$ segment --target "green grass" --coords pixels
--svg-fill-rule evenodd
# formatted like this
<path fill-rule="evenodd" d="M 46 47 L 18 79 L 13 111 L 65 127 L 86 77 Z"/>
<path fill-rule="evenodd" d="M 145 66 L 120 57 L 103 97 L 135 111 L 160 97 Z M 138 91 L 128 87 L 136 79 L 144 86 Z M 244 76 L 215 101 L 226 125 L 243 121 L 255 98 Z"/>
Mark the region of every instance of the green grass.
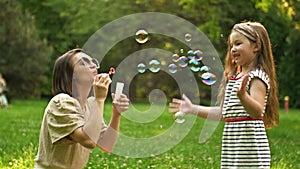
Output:
<path fill-rule="evenodd" d="M 124 168 L 128 168 L 132 169 L 139 168 L 186 168 L 190 169 L 201 168 L 220 168 L 221 140 L 223 123 L 220 123 L 212 136 L 205 144 L 198 144 L 199 133 L 203 127 L 203 119 L 198 118 L 192 129 L 184 139 L 178 144 L 167 152 L 157 155 L 145 158 L 130 158 L 102 152 L 98 149 L 94 149 L 90 157 L 89 162 L 86 167 L 92 169 L 105 168 L 109 169 Z M 45 100 L 40 101 L 36 100 L 30 100 L 26 101 L 15 101 L 6 109 L 0 109 L 0 168 L 22 169 L 29 168 L 33 168 L 33 161 L 37 151 L 39 131 L 44 109 L 47 103 Z M 280 112 L 280 126 L 267 131 L 269 139 L 272 156 L 272 169 L 296 168 L 300 168 L 300 116 L 300 110 L 290 110 L 289 113 Z M 137 137 L 151 137 L 163 132 L 171 126 L 173 122 L 172 117 L 169 113 L 165 113 L 156 120 L 150 123 L 142 124 L 134 123 L 124 118 L 121 121 L 121 132 L 126 135 Z M 108 120 L 111 112 L 111 105 L 107 104 L 105 110 L 105 119 Z M 149 106 L 145 104 L 134 104 L 140 110 L 146 110 Z"/>

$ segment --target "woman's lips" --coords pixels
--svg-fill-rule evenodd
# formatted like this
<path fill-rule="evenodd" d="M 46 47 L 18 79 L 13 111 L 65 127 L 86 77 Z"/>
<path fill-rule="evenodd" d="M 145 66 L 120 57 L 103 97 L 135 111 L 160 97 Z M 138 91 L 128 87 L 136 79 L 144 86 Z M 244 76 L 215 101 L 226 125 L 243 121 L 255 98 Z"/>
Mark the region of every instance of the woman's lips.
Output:
<path fill-rule="evenodd" d="M 93 70 L 93 75 L 97 75 L 98 73 L 98 71 L 96 69 L 94 72 Z"/>

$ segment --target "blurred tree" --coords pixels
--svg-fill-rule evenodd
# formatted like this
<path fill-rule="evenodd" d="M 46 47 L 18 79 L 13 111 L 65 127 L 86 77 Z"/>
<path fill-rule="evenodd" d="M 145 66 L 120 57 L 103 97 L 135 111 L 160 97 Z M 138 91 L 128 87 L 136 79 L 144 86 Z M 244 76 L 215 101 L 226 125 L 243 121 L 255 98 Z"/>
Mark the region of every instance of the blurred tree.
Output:
<path fill-rule="evenodd" d="M 52 50 L 47 45 L 46 40 L 41 40 L 38 36 L 34 23 L 34 17 L 28 12 L 23 13 L 17 0 L 0 0 L 0 18 L 1 22 L 0 31 L 0 66 L 0 72 L 2 72 L 7 81 L 9 90 L 8 95 L 15 98 L 21 98 L 40 97 L 43 88 L 41 86 L 46 83 L 48 79 L 46 78 L 45 73 L 48 69 L 48 64 Z"/>
<path fill-rule="evenodd" d="M 278 67 L 279 70 L 278 73 L 280 85 L 279 84 L 280 94 L 280 98 L 283 106 L 284 100 L 284 96 L 289 96 L 290 100 L 290 106 L 300 108 L 300 100 L 298 99 L 300 95 L 300 72 L 297 70 L 300 66 L 300 36 L 300 2 L 299 0 L 293 1 L 295 0 L 287 0 L 282 3 L 281 9 L 291 18 L 291 26 L 289 30 L 289 34 L 287 35 L 285 43 L 280 44 L 284 47 L 282 53 L 284 54 L 280 57 Z"/>
<path fill-rule="evenodd" d="M 140 12 L 163 12 L 173 14 L 183 18 L 191 22 L 207 35 L 223 60 L 227 46 L 227 38 L 233 25 L 244 20 L 258 21 L 264 24 L 269 33 L 278 70 L 280 87 L 280 97 L 289 93 L 282 87 L 287 85 L 287 81 L 284 76 L 288 70 L 292 71 L 292 66 L 285 68 L 297 59 L 297 53 L 295 53 L 298 42 L 296 37 L 290 32 L 297 33 L 299 25 L 291 23 L 294 22 L 299 23 L 299 16 L 295 14 L 299 7 L 299 0 L 243 0 L 239 1 L 221 0 L 135 0 L 126 0 L 122 1 L 116 0 L 83 0 L 46 0 L 42 2 L 38 0 L 18 0 L 22 3 L 24 11 L 29 10 L 36 18 L 36 23 L 40 36 L 47 39 L 49 43 L 54 49 L 51 66 L 56 57 L 68 49 L 76 47 L 82 47 L 89 37 L 100 28 L 109 22 L 127 15 Z M 131 39 L 120 42 L 109 51 L 101 63 L 101 71 L 107 71 L 110 66 L 115 66 L 127 56 L 133 52 L 144 48 L 153 47 L 169 50 L 173 53 L 179 45 L 173 41 L 168 41 L 163 38 L 157 37 L 152 39 L 145 45 L 139 45 Z M 138 96 L 145 97 L 145 93 L 150 86 L 144 85 L 142 81 L 151 76 L 150 74 L 145 78 L 138 78 L 132 86 L 135 91 L 144 93 L 134 93 Z M 169 90 L 177 90 L 176 84 L 168 84 Z M 152 78 L 154 84 L 158 84 L 159 79 Z M 161 74 L 162 78 L 165 79 L 166 74 Z M 207 92 L 209 92 L 209 88 L 204 87 Z M 295 89 L 296 85 L 292 85 L 291 88 Z M 120 31 L 128 31 L 125 29 L 120 29 Z M 51 73 L 48 73 L 48 78 L 50 78 Z M 137 90 L 137 87 L 145 88 Z M 283 59 L 287 57 L 287 54 L 290 59 Z M 209 94 L 205 96 L 209 99 Z"/>
<path fill-rule="evenodd" d="M 234 24 L 239 22 L 248 20 L 261 22 L 266 28 L 268 30 L 272 45 L 276 64 L 277 64 L 278 78 L 280 93 L 279 98 L 283 99 L 284 95 L 292 95 L 291 88 L 297 88 L 297 80 L 293 80 L 293 87 L 289 80 L 296 78 L 297 73 L 293 73 L 296 59 L 300 57 L 295 52 L 296 50 L 289 45 L 294 44 L 298 44 L 295 35 L 295 30 L 291 35 L 291 29 L 298 26 L 292 26 L 291 18 L 297 10 L 293 9 L 293 8 L 297 3 L 299 7 L 299 0 L 298 3 L 292 0 L 289 2 L 285 0 L 255 0 L 247 1 L 249 0 L 235 1 L 234 2 L 227 0 L 212 0 L 203 2 L 199 0 L 180 0 L 181 5 L 183 5 L 185 13 L 189 16 L 189 20 L 193 20 L 196 25 L 199 25 L 199 29 L 206 33 L 209 37 L 222 58 L 225 56 L 227 45 L 227 38 L 230 33 L 230 31 Z M 209 10 L 205 10 L 210 13 L 207 15 L 196 11 L 202 11 L 204 7 L 209 7 Z M 283 59 L 286 61 L 280 61 L 287 56 L 285 56 L 288 50 L 290 53 L 289 59 Z M 296 74 L 291 78 L 291 76 L 286 74 Z M 299 24 L 299 18 L 298 21 L 293 21 Z M 294 100 L 295 101 L 297 97 L 293 96 Z M 284 94 L 289 90 L 289 94 Z M 287 42 L 288 38 L 290 42 Z M 285 87 L 289 85 L 289 88 Z M 292 105 L 296 107 L 296 104 Z"/>

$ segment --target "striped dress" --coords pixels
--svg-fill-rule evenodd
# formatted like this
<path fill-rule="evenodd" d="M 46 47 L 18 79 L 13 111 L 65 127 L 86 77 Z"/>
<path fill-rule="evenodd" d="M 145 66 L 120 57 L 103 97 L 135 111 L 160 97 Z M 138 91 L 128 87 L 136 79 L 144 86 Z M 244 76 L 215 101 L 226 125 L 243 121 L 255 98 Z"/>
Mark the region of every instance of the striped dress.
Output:
<path fill-rule="evenodd" d="M 230 78 L 226 86 L 225 96 L 222 111 L 223 116 L 227 121 L 224 127 L 222 142 L 221 169 L 231 168 L 270 168 L 270 160 L 271 162 L 269 145 L 263 121 L 258 119 L 249 119 L 250 117 L 248 113 L 244 109 L 239 100 L 237 96 L 237 90 L 240 86 L 244 77 L 238 78 Z M 265 99 L 265 108 L 270 88 L 268 76 L 261 70 L 258 69 L 253 71 L 249 72 L 249 78 L 247 86 L 247 90 L 249 91 L 249 87 L 250 81 L 254 78 L 258 78 L 263 81 L 266 85 L 267 89 L 267 93 Z"/>

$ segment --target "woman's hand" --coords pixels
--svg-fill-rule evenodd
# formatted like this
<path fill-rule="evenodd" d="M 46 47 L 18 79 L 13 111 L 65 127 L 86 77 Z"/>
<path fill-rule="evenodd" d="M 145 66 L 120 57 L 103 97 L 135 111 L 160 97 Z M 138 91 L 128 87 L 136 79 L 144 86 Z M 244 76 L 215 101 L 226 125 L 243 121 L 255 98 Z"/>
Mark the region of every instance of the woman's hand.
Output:
<path fill-rule="evenodd" d="M 126 111 L 129 107 L 129 100 L 125 94 L 121 94 L 119 98 L 117 98 L 116 102 L 113 102 L 113 108 L 114 112 L 118 113 L 119 114 L 120 114 Z M 116 94 L 112 93 L 112 99 L 114 100 L 115 95 Z"/>
<path fill-rule="evenodd" d="M 187 114 L 187 113 L 191 113 L 193 109 L 193 105 L 189 98 L 185 95 L 183 93 L 182 100 L 173 98 L 171 103 L 169 103 L 169 112 L 171 113 L 175 113 L 180 111 L 181 112 Z"/>
<path fill-rule="evenodd" d="M 94 91 L 94 95 L 97 101 L 104 101 L 106 99 L 108 91 L 109 85 L 111 84 L 112 80 L 110 78 L 109 74 L 100 74 L 96 75 L 93 83 Z"/>

